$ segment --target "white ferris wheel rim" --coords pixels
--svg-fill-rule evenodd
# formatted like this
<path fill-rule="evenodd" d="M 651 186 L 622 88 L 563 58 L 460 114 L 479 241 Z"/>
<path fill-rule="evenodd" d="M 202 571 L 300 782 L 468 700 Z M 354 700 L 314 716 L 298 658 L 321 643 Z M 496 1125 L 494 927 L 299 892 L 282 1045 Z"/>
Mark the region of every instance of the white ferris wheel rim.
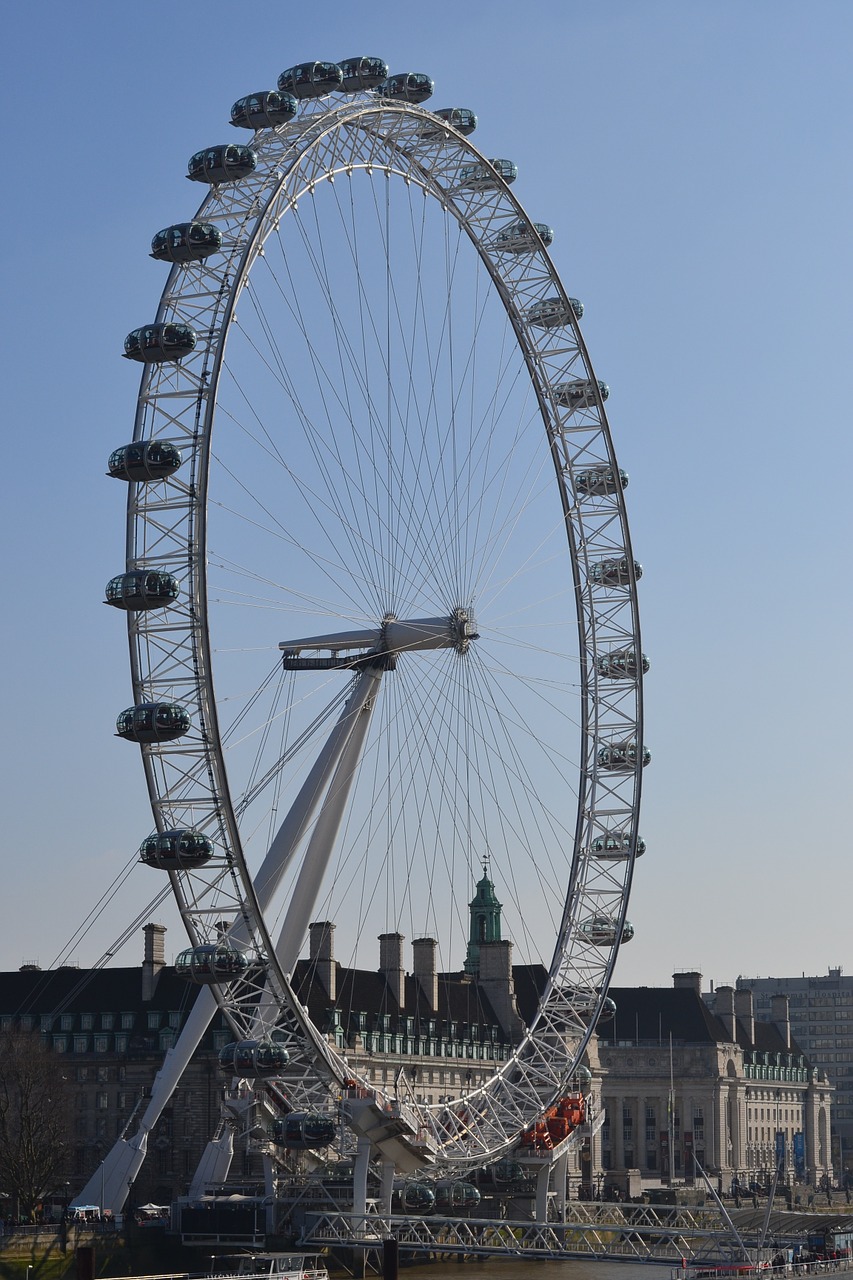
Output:
<path fill-rule="evenodd" d="M 158 830 L 191 826 L 209 830 L 223 851 L 210 872 L 173 872 L 176 897 L 193 944 L 211 942 L 221 917 L 247 921 L 241 944 L 266 963 L 266 982 L 283 1010 L 281 1031 L 291 1045 L 305 1105 L 316 1105 L 354 1073 L 311 1022 L 276 959 L 276 948 L 243 853 L 237 799 L 230 794 L 216 698 L 208 623 L 206 522 L 211 439 L 235 309 L 281 223 L 327 179 L 358 170 L 419 185 L 469 240 L 505 309 L 545 431 L 543 449 L 553 459 L 569 551 L 579 633 L 581 761 L 571 867 L 540 1008 L 524 1039 L 483 1085 L 466 1096 L 466 1123 L 447 1126 L 457 1104 L 412 1104 L 422 1126 L 437 1139 L 441 1161 L 458 1166 L 482 1162 L 509 1149 L 526 1126 L 569 1085 L 601 1008 L 621 941 L 636 847 L 642 759 L 639 750 L 616 775 L 602 765 L 601 753 L 616 744 L 642 743 L 641 675 L 615 682 L 601 679 L 600 659 L 613 651 L 640 651 L 634 564 L 621 485 L 607 494 L 580 494 L 576 476 L 604 466 L 619 474 L 600 393 L 570 302 L 541 241 L 525 256 L 495 250 L 500 232 L 531 221 L 501 178 L 470 142 L 420 108 L 360 96 L 345 103 L 318 101 L 295 122 L 255 137 L 259 166 L 245 183 L 213 189 L 195 217 L 225 227 L 226 260 L 173 268 L 161 300 L 157 321 L 193 323 L 206 341 L 178 366 L 149 366 L 143 375 L 134 439 L 173 439 L 185 453 L 185 468 L 158 486 L 130 485 L 127 568 L 184 566 L 187 602 L 163 616 L 141 612 L 129 615 L 135 702 L 176 700 L 193 712 L 194 739 L 142 747 Z M 256 978 L 215 990 L 237 1033 L 248 1034 L 259 984 Z M 559 331 L 530 324 L 535 305 L 557 299 L 568 309 Z M 586 406 L 561 406 L 559 389 L 574 378 L 595 388 Z M 614 830 L 626 837 L 626 857 L 596 857 L 593 849 Z M 481 165 L 492 183 L 487 193 L 459 185 L 462 168 Z M 627 565 L 625 580 L 609 586 L 595 567 L 614 561 Z M 614 936 L 592 938 L 582 925 L 609 920 Z"/>

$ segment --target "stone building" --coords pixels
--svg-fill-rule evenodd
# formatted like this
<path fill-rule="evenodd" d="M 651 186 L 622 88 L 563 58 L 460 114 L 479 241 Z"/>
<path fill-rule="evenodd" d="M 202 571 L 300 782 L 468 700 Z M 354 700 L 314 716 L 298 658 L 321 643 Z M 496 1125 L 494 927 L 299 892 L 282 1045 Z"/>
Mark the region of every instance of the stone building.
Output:
<path fill-rule="evenodd" d="M 736 989 L 751 989 L 758 1016 L 767 1017 L 775 998 L 786 995 L 789 1003 L 792 1033 L 812 1064 L 824 1072 L 835 1088 L 833 1103 L 831 1139 L 835 1169 L 853 1179 L 853 977 L 844 975 L 839 966 L 822 975 L 804 975 L 788 977 L 737 978 Z M 713 1008 L 715 992 L 705 996 Z"/>
<path fill-rule="evenodd" d="M 605 1171 L 638 1168 L 645 1178 L 693 1180 L 695 1159 L 728 1189 L 732 1180 L 766 1183 L 773 1177 L 778 1152 L 783 1156 L 785 1181 L 816 1181 L 832 1171 L 829 1137 L 832 1089 L 824 1075 L 812 1067 L 791 1033 L 786 999 L 775 1001 L 769 1021 L 756 1020 L 751 992 L 718 987 L 715 1014 L 702 1001 L 699 973 L 675 974 L 673 988 L 610 988 L 617 1009 L 613 1020 L 598 1027 L 602 1096 L 608 1120 L 597 1139 L 601 1149 L 592 1157 Z"/>

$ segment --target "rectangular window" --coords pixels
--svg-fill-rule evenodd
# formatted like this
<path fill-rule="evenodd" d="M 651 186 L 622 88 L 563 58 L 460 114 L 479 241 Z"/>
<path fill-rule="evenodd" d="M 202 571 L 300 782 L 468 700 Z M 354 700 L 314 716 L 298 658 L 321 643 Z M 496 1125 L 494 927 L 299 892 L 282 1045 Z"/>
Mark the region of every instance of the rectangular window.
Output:
<path fill-rule="evenodd" d="M 182 1016 L 180 1012 L 169 1012 L 168 1018 L 169 1026 L 175 1029 L 180 1028 Z"/>
<path fill-rule="evenodd" d="M 147 1025 L 149 1029 L 159 1029 L 161 1017 L 160 1013 L 155 1011 L 149 1011 L 147 1018 Z"/>
<path fill-rule="evenodd" d="M 22 1031 L 31 1031 L 33 1028 L 33 1018 L 29 1015 L 22 1015 L 19 1020 L 19 1026 Z"/>
<path fill-rule="evenodd" d="M 81 1014 L 80 1023 L 80 1029 L 84 1031 L 91 1031 L 94 1027 L 94 1015 L 90 1013 Z"/>
<path fill-rule="evenodd" d="M 108 1093 L 105 1091 L 101 1091 L 96 1094 L 96 1107 L 100 1110 L 107 1110 L 109 1105 L 108 1098 Z"/>
<path fill-rule="evenodd" d="M 128 1046 L 128 1038 L 126 1035 L 118 1034 L 115 1037 L 115 1051 L 118 1053 L 126 1053 Z"/>
<path fill-rule="evenodd" d="M 53 1020 L 50 1015 L 41 1015 L 40 1022 L 40 1028 L 42 1032 L 51 1032 Z"/>
<path fill-rule="evenodd" d="M 114 1025 L 114 1013 L 102 1013 L 101 1018 L 101 1029 L 108 1031 L 112 1030 Z"/>
<path fill-rule="evenodd" d="M 89 1046 L 89 1038 L 86 1036 L 75 1035 L 74 1040 L 74 1051 L 78 1053 L 87 1053 Z"/>
<path fill-rule="evenodd" d="M 109 1037 L 100 1035 L 94 1037 L 94 1048 L 96 1053 L 106 1053 L 109 1049 Z"/>
<path fill-rule="evenodd" d="M 122 1012 L 121 1017 L 121 1027 L 126 1030 L 130 1030 L 134 1028 L 135 1015 L 130 1012 Z"/>
<path fill-rule="evenodd" d="M 53 1036 L 53 1047 L 55 1052 L 60 1053 L 66 1053 L 68 1046 L 68 1039 L 64 1036 Z"/>
<path fill-rule="evenodd" d="M 60 1017 L 60 1028 L 64 1031 L 73 1031 L 74 1019 L 73 1015 L 65 1014 Z"/>

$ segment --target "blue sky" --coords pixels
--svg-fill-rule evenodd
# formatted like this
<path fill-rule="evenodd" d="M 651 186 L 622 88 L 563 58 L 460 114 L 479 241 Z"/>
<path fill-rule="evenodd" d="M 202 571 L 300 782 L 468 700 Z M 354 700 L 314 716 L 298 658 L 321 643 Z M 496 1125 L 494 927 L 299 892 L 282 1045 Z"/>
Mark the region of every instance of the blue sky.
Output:
<path fill-rule="evenodd" d="M 299 60 L 379 53 L 396 69 L 426 70 L 436 80 L 435 104 L 471 105 L 479 115 L 478 146 L 519 163 L 516 192 L 530 214 L 556 227 L 553 255 L 569 291 L 586 302 L 584 331 L 598 374 L 612 387 L 608 410 L 621 463 L 629 472 L 633 543 L 644 568 L 641 603 L 645 646 L 653 664 L 647 685 L 646 857 L 638 864 L 630 913 L 637 935 L 618 962 L 617 983 L 666 984 L 675 968 L 696 968 L 718 983 L 742 974 L 818 972 L 848 961 L 849 840 L 846 809 L 853 753 L 847 664 L 852 614 L 845 561 L 851 538 L 848 368 L 851 338 L 850 4 L 828 0 L 806 9 L 785 0 L 554 2 L 352 6 L 173 5 L 47 4 L 6 14 L 4 263 L 2 527 L 6 569 L 2 672 L 6 763 L 2 774 L 4 922 L 0 968 L 50 964 L 151 826 L 138 754 L 112 737 L 115 714 L 131 700 L 122 619 L 101 605 L 103 583 L 123 566 L 123 490 L 103 476 L 108 451 L 131 436 L 138 371 L 119 357 L 125 332 L 153 316 L 163 271 L 146 256 L 153 231 L 192 213 L 198 198 L 182 176 L 192 151 L 230 137 L 229 104 Z M 132 889 L 104 906 L 101 920 L 70 954 L 90 964 L 145 904 Z M 121 958 L 135 962 L 138 941 Z"/>

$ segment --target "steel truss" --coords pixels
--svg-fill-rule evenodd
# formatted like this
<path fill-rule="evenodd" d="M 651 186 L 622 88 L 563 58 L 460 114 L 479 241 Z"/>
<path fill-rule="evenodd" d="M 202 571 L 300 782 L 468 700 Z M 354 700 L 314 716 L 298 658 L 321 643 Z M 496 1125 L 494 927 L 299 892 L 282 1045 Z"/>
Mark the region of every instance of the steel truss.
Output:
<path fill-rule="evenodd" d="M 604 1257 L 647 1262 L 670 1263 L 705 1261 L 744 1262 L 738 1242 L 716 1211 L 697 1208 L 570 1202 L 565 1222 L 533 1223 L 528 1220 L 422 1218 L 375 1214 L 358 1216 L 339 1213 L 307 1215 L 302 1243 L 316 1247 L 341 1246 L 372 1248 L 384 1238 L 395 1237 L 401 1250 L 413 1252 L 549 1258 Z"/>

